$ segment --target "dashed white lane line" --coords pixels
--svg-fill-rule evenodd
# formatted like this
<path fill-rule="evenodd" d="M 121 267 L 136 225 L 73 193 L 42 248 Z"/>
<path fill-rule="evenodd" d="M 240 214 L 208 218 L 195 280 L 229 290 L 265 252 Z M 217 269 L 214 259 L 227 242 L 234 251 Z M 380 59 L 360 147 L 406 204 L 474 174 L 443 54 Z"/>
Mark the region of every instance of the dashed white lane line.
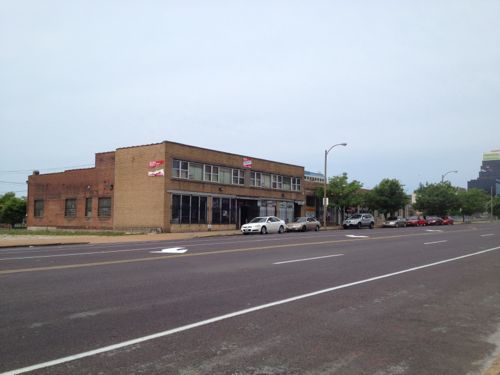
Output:
<path fill-rule="evenodd" d="M 108 352 L 144 342 L 172 335 L 178 333 L 232 318 L 244 315 L 258 311 L 308 298 L 342 289 L 383 279 L 447 263 L 452 262 L 498 250 L 500 250 L 500 246 L 492 248 L 424 265 L 398 271 L 391 273 L 370 278 L 325 289 L 309 293 L 296 296 L 247 309 L 237 311 L 216 317 L 175 328 L 161 332 L 137 338 L 112 345 L 81 353 L 22 368 L 1 373 L 0 375 L 11 375 L 20 374 L 61 364 L 80 359 Z"/>
<path fill-rule="evenodd" d="M 444 243 L 448 242 L 448 240 L 442 240 L 440 241 L 427 242 L 423 244 L 425 245 L 429 245 L 433 244 Z"/>
<path fill-rule="evenodd" d="M 482 237 L 486 237 L 493 236 L 496 234 L 490 233 L 488 234 L 484 234 L 480 236 Z"/>
<path fill-rule="evenodd" d="M 310 258 L 300 259 L 290 260 L 286 261 L 278 262 L 273 263 L 273 265 L 277 265 L 289 263 L 300 262 L 314 260 L 327 258 L 334 257 L 342 256 L 345 254 L 332 254 L 334 255 L 323 256 Z"/>

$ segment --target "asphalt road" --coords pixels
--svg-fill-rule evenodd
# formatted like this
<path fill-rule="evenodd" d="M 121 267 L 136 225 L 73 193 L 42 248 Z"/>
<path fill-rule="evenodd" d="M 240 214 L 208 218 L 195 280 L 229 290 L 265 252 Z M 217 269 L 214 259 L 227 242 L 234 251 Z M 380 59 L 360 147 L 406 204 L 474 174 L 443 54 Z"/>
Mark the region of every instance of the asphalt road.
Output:
<path fill-rule="evenodd" d="M 230 374 L 234 375 L 315 374 L 497 374 L 492 361 L 500 355 L 500 226 L 495 224 L 436 227 L 337 231 L 221 237 L 170 242 L 155 242 L 0 249 L 0 373 L 71 374 Z"/>

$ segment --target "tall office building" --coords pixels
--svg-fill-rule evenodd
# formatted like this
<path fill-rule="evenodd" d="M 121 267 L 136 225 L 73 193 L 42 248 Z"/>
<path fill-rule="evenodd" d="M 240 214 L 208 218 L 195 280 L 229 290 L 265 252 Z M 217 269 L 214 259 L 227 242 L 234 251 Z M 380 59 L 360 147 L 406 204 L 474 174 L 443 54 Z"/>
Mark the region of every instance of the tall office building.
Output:
<path fill-rule="evenodd" d="M 500 150 L 492 150 L 494 151 L 484 153 L 481 168 L 477 179 L 468 181 L 468 189 L 474 188 L 481 189 L 490 194 L 496 195 L 500 195 Z"/>

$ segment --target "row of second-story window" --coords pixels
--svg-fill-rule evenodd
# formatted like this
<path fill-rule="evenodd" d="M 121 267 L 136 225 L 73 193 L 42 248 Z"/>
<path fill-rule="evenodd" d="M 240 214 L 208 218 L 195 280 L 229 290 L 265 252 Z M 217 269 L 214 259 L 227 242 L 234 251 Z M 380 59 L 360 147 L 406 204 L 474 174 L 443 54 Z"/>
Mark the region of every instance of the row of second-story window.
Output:
<path fill-rule="evenodd" d="M 172 173 L 173 178 L 212 182 L 224 184 L 245 185 L 245 170 L 205 164 L 178 160 L 173 160 Z M 260 172 L 250 171 L 250 186 L 254 187 L 292 191 L 301 191 L 301 178 Z"/>
<path fill-rule="evenodd" d="M 98 198 L 97 217 L 111 217 L 111 198 L 107 197 Z M 73 217 L 77 217 L 77 198 L 70 198 L 69 199 L 65 199 L 64 216 L 69 218 Z M 34 203 L 34 212 L 33 210 L 34 217 L 43 217 L 45 209 L 45 200 L 35 200 Z M 93 198 L 85 198 L 85 217 L 92 217 L 93 202 Z"/>

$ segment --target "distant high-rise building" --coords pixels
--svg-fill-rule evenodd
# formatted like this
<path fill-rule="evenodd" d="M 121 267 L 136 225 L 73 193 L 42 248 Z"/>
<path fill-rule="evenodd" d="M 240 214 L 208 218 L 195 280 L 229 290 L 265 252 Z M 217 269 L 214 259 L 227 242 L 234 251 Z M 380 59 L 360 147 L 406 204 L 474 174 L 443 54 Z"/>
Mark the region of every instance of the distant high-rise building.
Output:
<path fill-rule="evenodd" d="M 490 194 L 496 195 L 500 195 L 500 150 L 492 150 L 494 151 L 484 153 L 481 168 L 477 179 L 468 181 L 468 189 L 474 188 L 481 189 Z"/>

